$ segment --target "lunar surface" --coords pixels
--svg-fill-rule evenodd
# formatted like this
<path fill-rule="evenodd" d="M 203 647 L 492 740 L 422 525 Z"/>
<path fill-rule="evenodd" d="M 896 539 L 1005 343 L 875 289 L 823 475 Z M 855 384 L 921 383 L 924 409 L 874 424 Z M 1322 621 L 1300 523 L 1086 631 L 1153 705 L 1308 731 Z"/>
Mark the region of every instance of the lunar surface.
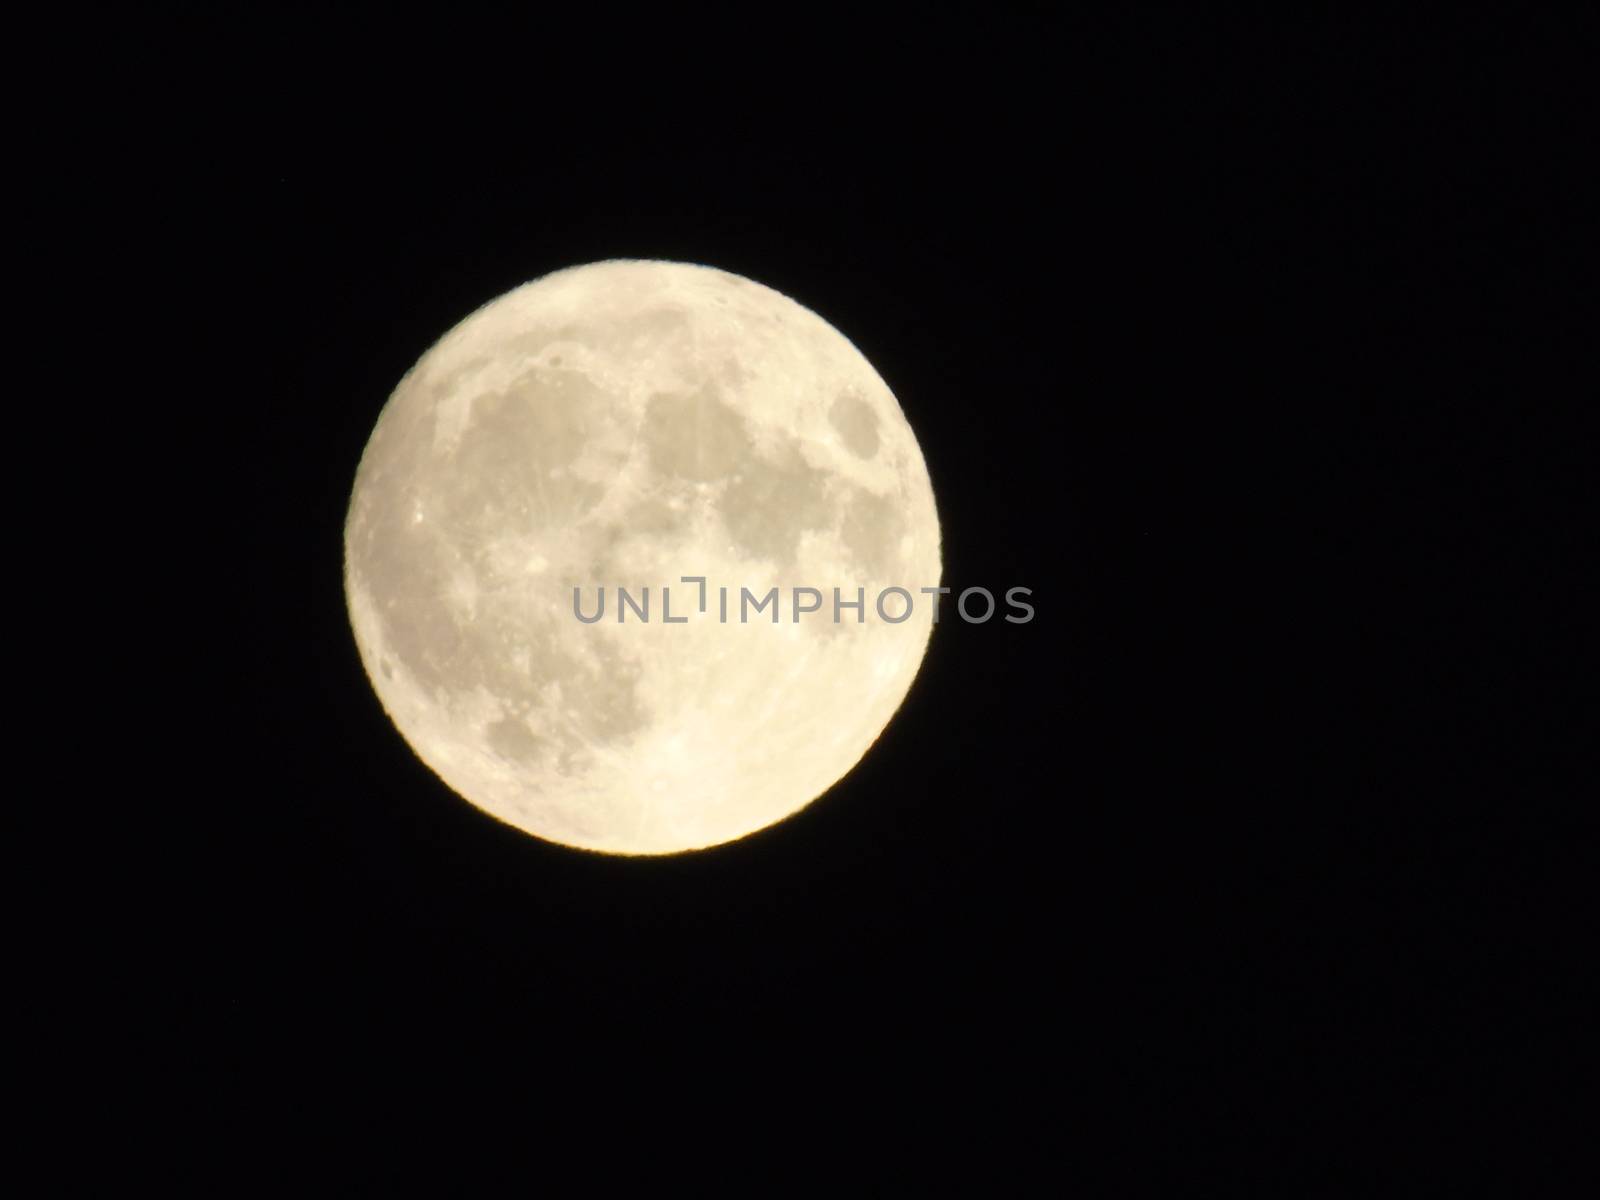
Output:
<path fill-rule="evenodd" d="M 547 841 L 614 854 L 663 854 L 727 843 L 785 818 L 818 797 L 855 766 L 886 726 L 910 688 L 928 643 L 940 570 L 939 527 L 928 473 L 914 435 L 889 388 L 847 338 L 800 304 L 756 282 L 703 266 L 651 261 L 609 261 L 556 272 L 498 298 L 463 320 L 424 355 L 387 400 L 359 464 L 345 530 L 345 591 L 364 667 L 382 704 L 414 752 L 456 793 L 496 818 Z M 794 618 L 794 588 L 816 588 L 822 607 Z M 778 604 L 740 617 L 742 588 L 758 600 L 776 586 Z M 637 603 L 648 589 L 648 619 L 619 604 L 619 587 Z M 906 588 L 915 604 L 889 594 L 880 613 L 875 598 L 888 586 Z"/>

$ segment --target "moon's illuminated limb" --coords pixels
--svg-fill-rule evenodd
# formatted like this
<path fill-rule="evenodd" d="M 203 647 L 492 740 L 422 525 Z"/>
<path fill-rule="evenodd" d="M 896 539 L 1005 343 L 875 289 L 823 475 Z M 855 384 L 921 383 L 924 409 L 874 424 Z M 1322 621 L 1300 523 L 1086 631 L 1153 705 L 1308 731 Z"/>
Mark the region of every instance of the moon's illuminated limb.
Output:
<path fill-rule="evenodd" d="M 385 708 L 416 753 L 465 799 L 510 824 L 557 843 L 616 853 L 669 853 L 733 840 L 795 813 L 850 770 L 887 724 L 915 677 L 931 630 L 931 606 L 921 602 L 903 624 L 881 621 L 870 599 L 884 586 L 915 589 L 940 582 L 939 528 L 928 473 L 915 439 L 888 387 L 856 349 L 820 317 L 767 287 L 712 268 L 654 261 L 609 261 L 554 273 L 494 300 L 456 326 L 407 373 L 384 408 L 360 462 L 345 531 L 347 604 L 363 663 Z M 865 621 L 833 623 L 830 608 L 800 621 L 723 623 L 694 611 L 695 585 L 677 583 L 686 574 L 759 595 L 778 585 L 786 606 L 793 587 L 867 589 Z M 674 613 L 691 612 L 685 624 L 574 620 L 573 588 L 651 590 L 672 584 Z"/>

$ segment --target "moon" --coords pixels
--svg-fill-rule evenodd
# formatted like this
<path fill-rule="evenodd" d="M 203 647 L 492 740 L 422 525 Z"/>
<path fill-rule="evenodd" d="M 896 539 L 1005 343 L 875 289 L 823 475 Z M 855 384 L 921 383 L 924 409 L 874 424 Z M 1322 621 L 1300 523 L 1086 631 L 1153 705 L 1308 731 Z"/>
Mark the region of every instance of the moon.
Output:
<path fill-rule="evenodd" d="M 490 301 L 450 330 L 404 376 L 384 406 L 358 464 L 344 531 L 345 600 L 361 661 L 382 705 L 416 755 L 459 796 L 499 820 L 549 842 L 609 854 L 660 855 L 724 844 L 781 821 L 819 797 L 857 764 L 894 716 L 918 672 L 932 631 L 940 572 L 940 529 L 928 471 L 914 434 L 889 388 L 859 351 L 820 316 L 763 284 L 704 265 L 617 259 L 554 272 Z M 744 590 L 758 602 L 776 587 L 777 605 L 740 614 Z"/>

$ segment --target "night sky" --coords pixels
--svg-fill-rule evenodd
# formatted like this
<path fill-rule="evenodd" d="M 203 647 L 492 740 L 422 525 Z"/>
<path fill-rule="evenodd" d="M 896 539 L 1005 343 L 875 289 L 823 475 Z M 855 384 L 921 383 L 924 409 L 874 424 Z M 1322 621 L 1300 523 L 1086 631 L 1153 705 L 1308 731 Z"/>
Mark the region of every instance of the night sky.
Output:
<path fill-rule="evenodd" d="M 1168 12 L 1103 23 L 1039 9 L 1022 16 L 913 21 L 898 27 L 633 28 L 414 26 L 190 15 L 173 31 L 162 108 L 175 151 L 168 218 L 153 233 L 185 281 L 190 327 L 238 380 L 203 401 L 211 458 L 195 554 L 226 556 L 225 601 L 191 626 L 235 714 L 205 752 L 214 780 L 167 849 L 202 890 L 160 958 L 188 1057 L 213 1072 L 202 1107 L 276 1112 L 288 1128 L 375 1124 L 381 1107 L 463 1098 L 678 1110 L 706 1090 L 781 1125 L 787 1104 L 868 1141 L 891 1110 L 937 1142 L 1000 1146 L 1070 1182 L 1066 1146 L 1113 1132 L 1147 1145 L 1142 1167 L 1187 1182 L 1223 1165 L 1286 1195 L 1359 1194 L 1383 1158 L 1450 1127 L 1453 1099 L 1535 1058 L 1545 977 L 1577 950 L 1568 913 L 1587 850 L 1576 793 L 1557 780 L 1586 720 L 1575 706 L 1531 715 L 1566 678 L 1567 567 L 1576 560 L 1577 447 L 1550 415 L 1570 395 L 1552 363 L 1580 326 L 1574 232 L 1591 213 L 1557 177 L 1573 163 L 1573 69 L 1563 31 L 1420 20 L 1375 31 L 1313 20 L 1267 29 Z M 633 861 L 567 850 L 503 826 L 456 797 L 410 752 L 366 682 L 343 605 L 342 525 L 360 451 L 393 385 L 438 336 L 485 301 L 552 270 L 616 256 L 703 262 L 762 282 L 810 307 L 850 338 L 891 386 L 921 443 L 940 508 L 946 585 L 1032 588 L 1033 623 L 940 624 L 907 702 L 859 767 L 801 814 L 738 843 L 679 857 Z M 1498 614 L 1531 594 L 1544 608 L 1536 634 Z"/>

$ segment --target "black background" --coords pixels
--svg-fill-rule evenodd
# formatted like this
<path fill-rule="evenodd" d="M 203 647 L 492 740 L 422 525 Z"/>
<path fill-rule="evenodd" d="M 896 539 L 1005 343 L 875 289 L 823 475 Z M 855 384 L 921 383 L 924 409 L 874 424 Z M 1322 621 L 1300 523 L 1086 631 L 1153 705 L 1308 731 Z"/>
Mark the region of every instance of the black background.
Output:
<path fill-rule="evenodd" d="M 1445 16 L 1358 30 L 1324 18 L 1272 25 L 1155 10 L 1114 22 L 1037 10 L 861 26 L 816 12 L 605 28 L 526 17 L 425 24 L 190 16 L 167 32 L 161 134 L 176 152 L 146 244 L 185 280 L 186 322 L 238 381 L 195 401 L 207 495 L 187 516 L 198 564 L 228 580 L 215 628 L 190 622 L 226 707 L 211 777 L 169 846 L 208 900 L 182 903 L 162 984 L 188 1056 L 216 1073 L 201 1107 L 273 1112 L 283 1128 L 364 1129 L 392 1104 L 432 1114 L 481 1099 L 526 1116 L 519 1137 L 559 1141 L 545 1104 L 605 1127 L 627 1108 L 690 1117 L 692 1147 L 726 1139 L 707 1093 L 764 1124 L 804 1129 L 811 1148 L 908 1124 L 935 1145 L 1059 1172 L 1110 1131 L 1142 1146 L 1137 1164 L 1190 1182 L 1221 1160 L 1285 1194 L 1344 1194 L 1433 1138 L 1470 1163 L 1487 1148 L 1455 1134 L 1464 1110 L 1515 1114 L 1534 1101 L 1499 1080 L 1553 1054 L 1542 1037 L 1576 1002 L 1577 890 L 1592 852 L 1562 773 L 1594 711 L 1547 701 L 1574 680 L 1582 443 L 1561 433 L 1562 408 L 1581 396 L 1557 365 L 1578 331 L 1593 336 L 1581 234 L 1593 211 L 1568 182 L 1585 150 L 1579 28 Z M 410 753 L 366 683 L 343 609 L 341 527 L 360 450 L 392 386 L 440 334 L 486 300 L 551 270 L 615 256 L 701 261 L 756 279 L 810 306 L 854 341 L 892 387 L 921 441 L 941 510 L 947 585 L 1033 588 L 1034 623 L 941 624 L 907 704 L 857 770 L 791 821 L 707 853 L 640 862 L 574 852 L 516 833 L 457 799 Z M 1529 599 L 1538 619 L 1500 615 Z"/>

